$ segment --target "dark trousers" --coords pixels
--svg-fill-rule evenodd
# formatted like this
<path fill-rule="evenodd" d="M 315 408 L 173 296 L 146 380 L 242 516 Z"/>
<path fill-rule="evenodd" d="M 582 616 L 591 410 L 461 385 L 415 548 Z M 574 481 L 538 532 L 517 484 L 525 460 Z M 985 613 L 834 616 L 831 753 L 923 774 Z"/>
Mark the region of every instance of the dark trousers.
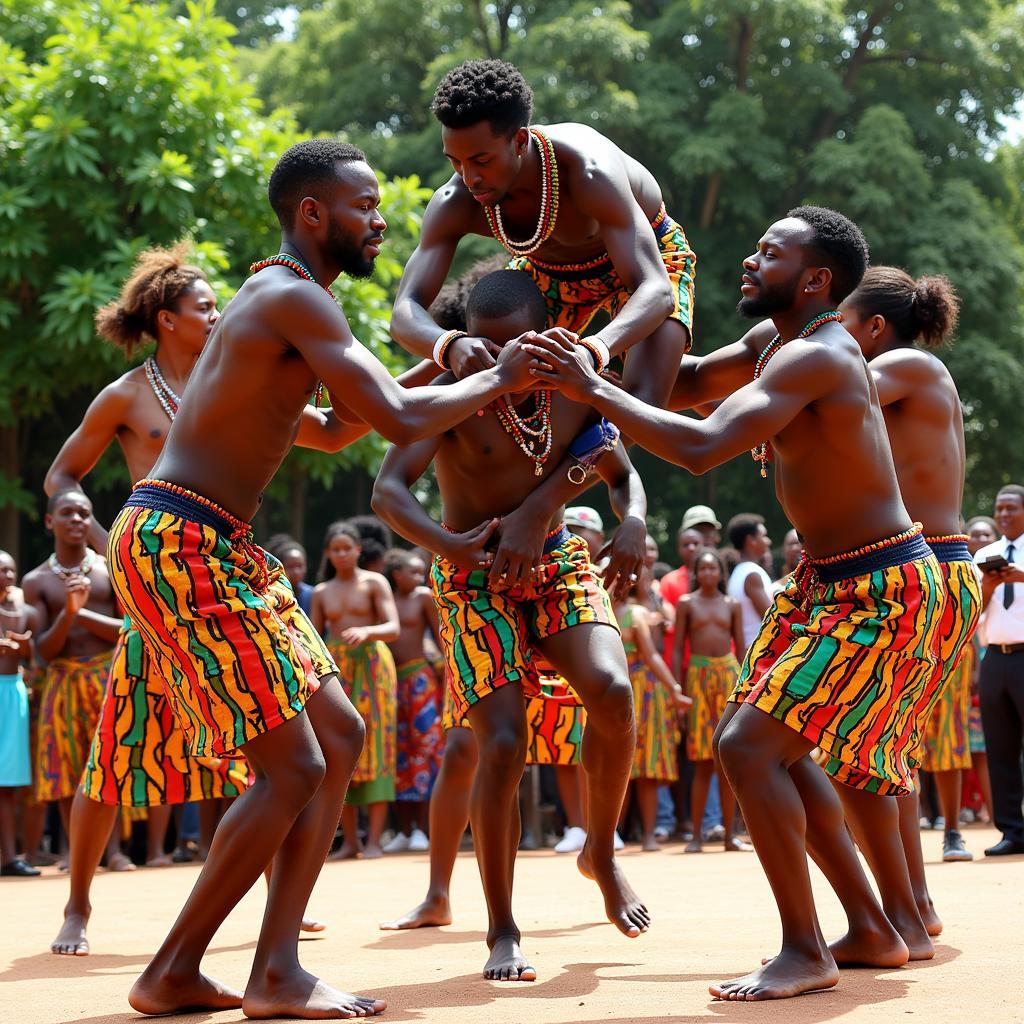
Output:
<path fill-rule="evenodd" d="M 996 825 L 1006 839 L 1024 843 L 1024 779 L 1021 762 L 1024 739 L 1024 651 L 1005 654 L 992 645 L 987 650 L 980 669 L 979 682 L 980 703 L 992 791 Z"/>

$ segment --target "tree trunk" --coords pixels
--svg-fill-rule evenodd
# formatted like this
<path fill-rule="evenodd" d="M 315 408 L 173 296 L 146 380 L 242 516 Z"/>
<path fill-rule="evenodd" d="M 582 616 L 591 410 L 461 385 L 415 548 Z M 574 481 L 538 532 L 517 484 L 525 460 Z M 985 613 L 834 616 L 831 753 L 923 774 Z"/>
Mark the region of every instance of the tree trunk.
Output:
<path fill-rule="evenodd" d="M 19 440 L 17 425 L 10 426 L 0 426 L 0 474 L 12 483 L 17 483 L 20 477 Z M 20 511 L 14 503 L 8 501 L 0 510 L 0 547 L 10 553 L 15 559 L 20 561 L 22 554 L 19 549 L 20 535 Z"/>
<path fill-rule="evenodd" d="M 734 67 L 736 90 L 741 93 L 747 91 L 747 78 L 749 63 L 753 45 L 755 28 L 754 22 L 746 15 L 741 15 L 735 20 L 738 34 Z M 717 205 L 723 173 L 719 170 L 713 172 L 708 181 L 702 205 L 699 224 L 702 230 L 710 229 Z"/>

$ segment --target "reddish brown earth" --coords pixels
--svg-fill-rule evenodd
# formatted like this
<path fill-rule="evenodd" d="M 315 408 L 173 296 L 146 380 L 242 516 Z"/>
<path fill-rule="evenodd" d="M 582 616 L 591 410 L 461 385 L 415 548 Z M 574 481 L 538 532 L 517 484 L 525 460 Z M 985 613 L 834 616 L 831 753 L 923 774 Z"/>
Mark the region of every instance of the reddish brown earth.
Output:
<path fill-rule="evenodd" d="M 707 984 L 747 972 L 778 947 L 779 927 L 769 889 L 754 855 L 717 851 L 685 856 L 677 844 L 650 855 L 627 850 L 622 863 L 655 917 L 651 932 L 631 942 L 603 921 L 597 890 L 576 872 L 573 859 L 546 852 L 522 855 L 517 873 L 516 907 L 527 953 L 540 974 L 535 984 L 502 984 L 483 981 L 485 914 L 473 856 L 461 854 L 455 873 L 453 926 L 402 933 L 378 932 L 377 921 L 408 909 L 422 897 L 426 881 L 426 855 L 400 855 L 376 861 L 327 864 L 310 907 L 331 926 L 321 937 L 301 941 L 304 966 L 349 991 L 382 996 L 391 1003 L 382 1020 L 517 1024 L 648 1021 L 681 1024 L 765 1020 L 778 1024 L 917 1021 L 926 1024 L 1024 1023 L 1024 858 L 984 859 L 980 851 L 998 837 L 992 830 L 969 828 L 964 835 L 977 860 L 969 864 L 939 864 L 940 834 L 923 833 L 933 893 L 946 926 L 934 961 L 897 970 L 847 970 L 834 991 L 763 1005 L 714 1002 Z M 66 896 L 67 878 L 50 868 L 41 879 L 0 881 L 0 1017 L 16 1024 L 121 1024 L 142 1019 L 126 1003 L 127 990 L 179 909 L 199 868 L 186 866 L 96 876 L 91 957 L 61 958 L 48 952 Z M 265 899 L 262 882 L 243 901 L 217 935 L 204 965 L 209 974 L 243 987 Z M 836 937 L 843 928 L 842 911 L 819 875 L 814 877 L 825 934 Z M 161 1020 L 239 1024 L 245 1019 L 240 1011 L 168 1017 Z"/>

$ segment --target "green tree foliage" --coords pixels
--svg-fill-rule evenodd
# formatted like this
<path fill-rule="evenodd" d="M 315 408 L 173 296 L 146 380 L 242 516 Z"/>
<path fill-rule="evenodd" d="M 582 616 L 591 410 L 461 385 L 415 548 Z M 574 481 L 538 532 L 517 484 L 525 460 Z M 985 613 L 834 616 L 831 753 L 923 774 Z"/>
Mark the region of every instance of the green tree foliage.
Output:
<path fill-rule="evenodd" d="M 239 80 L 230 24 L 216 14 L 213 0 L 182 3 L 176 16 L 163 4 L 124 4 L 117 0 L 6 0 L 0 7 L 0 274 L 0 498 L 4 546 L 17 544 L 14 510 L 38 511 L 42 473 L 96 390 L 126 368 L 118 352 L 95 337 L 94 311 L 116 293 L 139 249 L 189 236 L 223 303 L 246 276 L 251 260 L 276 252 L 280 233 L 265 197 L 266 178 L 280 153 L 301 137 L 289 115 L 265 116 L 251 86 Z M 337 290 L 356 333 L 393 367 L 402 365 L 390 346 L 386 328 L 394 286 L 417 233 L 425 192 L 413 177 L 382 185 L 390 222 L 389 244 L 373 280 L 340 282 Z M 380 452 L 380 442 L 367 440 L 339 458 L 302 454 L 284 479 L 312 477 L 326 485 L 340 467 L 368 464 Z M 91 481 L 91 489 L 112 486 L 122 496 L 128 482 L 116 456 Z"/>
<path fill-rule="evenodd" d="M 896 263 L 914 274 L 947 272 L 964 298 L 961 330 L 947 357 L 965 401 L 971 470 L 964 511 L 985 510 L 999 482 L 1024 476 L 1016 438 L 1024 377 L 1020 288 L 1024 210 L 1019 183 L 1024 166 L 1021 147 L 998 149 L 1003 122 L 1015 112 L 1024 90 L 1024 7 L 990 0 L 683 0 L 517 3 L 377 0 L 370 11 L 350 0 L 326 0 L 318 12 L 301 15 L 295 42 L 279 42 L 255 55 L 250 67 L 267 102 L 291 108 L 308 128 L 341 131 L 364 144 L 374 161 L 389 173 L 415 173 L 435 186 L 448 174 L 428 105 L 436 83 L 448 69 L 466 57 L 499 56 L 517 63 L 535 89 L 537 121 L 577 120 L 595 125 L 652 169 L 698 253 L 695 347 L 705 353 L 735 338 L 746 326 L 736 315 L 738 265 L 770 222 L 801 201 L 826 203 L 848 212 L 863 225 L 877 263 Z M 656 517 L 672 529 L 682 507 L 695 500 L 712 500 L 724 515 L 750 507 L 774 513 L 776 533 L 784 524 L 752 466 L 742 459 L 701 479 L 654 470 L 645 474 Z"/>

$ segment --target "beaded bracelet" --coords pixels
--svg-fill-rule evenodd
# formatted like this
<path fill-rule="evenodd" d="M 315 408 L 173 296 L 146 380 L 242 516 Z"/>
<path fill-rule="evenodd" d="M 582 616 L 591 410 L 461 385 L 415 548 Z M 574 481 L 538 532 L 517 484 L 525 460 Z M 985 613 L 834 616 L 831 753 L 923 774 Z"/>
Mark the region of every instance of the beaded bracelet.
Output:
<path fill-rule="evenodd" d="M 595 366 L 595 370 L 599 375 L 608 364 L 610 360 L 610 352 L 608 346 L 597 337 L 590 337 L 588 338 L 579 338 L 577 344 L 583 347 L 592 356 Z"/>
<path fill-rule="evenodd" d="M 443 369 L 451 369 L 445 360 L 446 352 L 453 342 L 459 338 L 469 336 L 467 332 L 460 330 L 451 330 L 444 333 L 435 341 L 432 352 L 432 360 Z"/>

